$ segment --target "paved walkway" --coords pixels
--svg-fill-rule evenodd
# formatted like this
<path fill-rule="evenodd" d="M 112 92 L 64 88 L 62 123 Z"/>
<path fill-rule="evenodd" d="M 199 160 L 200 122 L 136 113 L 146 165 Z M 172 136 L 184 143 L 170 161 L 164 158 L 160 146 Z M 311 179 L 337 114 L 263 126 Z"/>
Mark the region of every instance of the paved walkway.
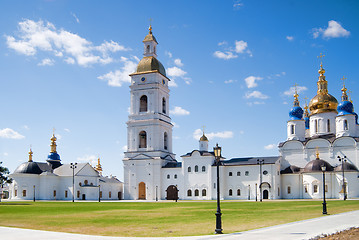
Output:
<path fill-rule="evenodd" d="M 270 227 L 237 233 L 218 235 L 195 236 L 187 237 L 152 238 L 120 237 L 111 237 L 99 236 L 85 235 L 65 233 L 44 231 L 24 229 L 4 227 L 0 227 L 0 238 L 8 240 L 60 240 L 137 240 L 144 239 L 148 240 L 155 239 L 167 240 L 171 239 L 176 240 L 193 240 L 197 239 L 202 240 L 251 240 L 257 240 L 261 239 L 272 240 L 294 240 L 309 239 L 322 234 L 330 234 L 353 227 L 359 227 L 359 210 L 350 212 L 332 215 L 301 221 Z"/>

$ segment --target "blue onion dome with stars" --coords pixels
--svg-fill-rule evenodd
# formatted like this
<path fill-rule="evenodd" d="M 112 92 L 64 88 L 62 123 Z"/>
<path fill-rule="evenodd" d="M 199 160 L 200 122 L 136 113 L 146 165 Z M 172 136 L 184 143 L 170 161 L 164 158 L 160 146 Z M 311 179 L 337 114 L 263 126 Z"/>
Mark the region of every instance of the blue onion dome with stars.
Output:
<path fill-rule="evenodd" d="M 342 102 L 338 105 L 337 109 L 338 113 L 338 116 L 346 115 L 350 114 L 354 114 L 354 107 L 351 101 L 348 100 L 348 96 L 346 92 L 347 90 L 347 89 L 344 84 L 342 90 L 341 88 L 342 93 L 342 97 L 341 98 Z"/>
<path fill-rule="evenodd" d="M 53 169 L 54 169 L 62 165 L 61 162 L 60 156 L 57 152 L 56 147 L 56 141 L 57 139 L 53 133 L 53 135 L 51 139 L 51 146 L 50 144 L 51 149 L 50 154 L 48 156 L 46 161 L 51 164 Z"/>
<path fill-rule="evenodd" d="M 297 90 L 295 90 L 294 98 L 294 102 L 293 107 L 290 111 L 289 114 L 290 120 L 302 120 L 303 114 L 303 109 L 299 106 L 299 102 L 298 97 Z"/>

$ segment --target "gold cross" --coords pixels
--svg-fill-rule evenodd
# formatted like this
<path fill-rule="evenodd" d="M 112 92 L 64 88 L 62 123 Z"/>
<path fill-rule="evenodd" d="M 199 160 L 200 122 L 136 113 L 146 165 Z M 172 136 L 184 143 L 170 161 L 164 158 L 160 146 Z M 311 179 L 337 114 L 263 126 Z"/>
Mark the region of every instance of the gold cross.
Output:
<path fill-rule="evenodd" d="M 203 134 L 204 134 L 206 126 L 204 124 L 202 127 Z"/>
<path fill-rule="evenodd" d="M 309 98 L 305 97 L 304 96 L 305 102 L 306 106 L 307 104 L 307 99 Z"/>
<path fill-rule="evenodd" d="M 348 79 L 343 76 L 341 79 L 343 82 L 343 86 L 345 89 L 345 80 Z"/>
<path fill-rule="evenodd" d="M 321 66 L 322 64 L 322 58 L 326 56 L 321 53 L 319 54 L 321 55 L 316 57 L 321 59 Z"/>
<path fill-rule="evenodd" d="M 53 128 L 53 136 L 55 134 L 55 130 L 56 130 L 54 126 Z"/>

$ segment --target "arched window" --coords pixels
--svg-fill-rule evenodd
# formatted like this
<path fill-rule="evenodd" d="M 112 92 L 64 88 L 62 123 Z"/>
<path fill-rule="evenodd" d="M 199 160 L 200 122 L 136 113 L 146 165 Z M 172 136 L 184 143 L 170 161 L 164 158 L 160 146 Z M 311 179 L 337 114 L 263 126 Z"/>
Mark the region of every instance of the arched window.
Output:
<path fill-rule="evenodd" d="M 287 189 L 287 193 L 290 194 L 291 194 L 291 186 L 288 186 Z"/>
<path fill-rule="evenodd" d="M 344 130 L 348 130 L 348 124 L 347 120 L 344 120 Z"/>
<path fill-rule="evenodd" d="M 88 185 L 88 180 L 85 180 L 84 183 L 84 185 Z"/>
<path fill-rule="evenodd" d="M 146 148 L 147 146 L 147 135 L 145 131 L 141 131 L 139 134 L 139 148 Z"/>
<path fill-rule="evenodd" d="M 294 128 L 294 125 L 290 125 L 291 129 L 291 134 L 294 134 L 295 131 L 294 130 L 295 126 Z"/>
<path fill-rule="evenodd" d="M 191 167 L 188 167 L 188 172 L 191 172 Z"/>
<path fill-rule="evenodd" d="M 206 196 L 206 189 L 203 189 L 202 192 L 202 196 Z"/>
<path fill-rule="evenodd" d="M 168 179 L 170 179 L 170 175 L 168 173 L 167 178 Z"/>
<path fill-rule="evenodd" d="M 162 100 L 162 113 L 166 114 L 166 100 L 164 97 Z"/>
<path fill-rule="evenodd" d="M 240 189 L 237 189 L 237 196 L 240 196 L 241 194 L 241 193 Z"/>
<path fill-rule="evenodd" d="M 199 190 L 197 188 L 195 191 L 195 196 L 199 196 Z"/>
<path fill-rule="evenodd" d="M 330 132 L 330 119 L 327 119 L 327 132 Z"/>
<path fill-rule="evenodd" d="M 147 98 L 147 97 L 148 96 L 145 95 L 141 96 L 140 101 L 140 112 L 147 112 L 147 101 L 148 103 Z"/>
<path fill-rule="evenodd" d="M 26 190 L 23 190 L 23 197 L 26 197 Z"/>
<path fill-rule="evenodd" d="M 198 172 L 198 165 L 196 165 L 195 168 L 195 172 Z"/>
<path fill-rule="evenodd" d="M 166 131 L 164 134 L 164 149 L 167 150 L 168 148 L 168 135 Z"/>
<path fill-rule="evenodd" d="M 237 174 L 237 176 L 241 176 L 241 172 L 238 171 Z"/>
<path fill-rule="evenodd" d="M 187 196 L 192 196 L 192 191 L 189 189 L 187 192 Z"/>
<path fill-rule="evenodd" d="M 204 166 L 202 166 L 202 172 L 205 172 L 206 171 L 206 167 Z"/>
<path fill-rule="evenodd" d="M 318 124 L 318 120 L 315 120 L 314 124 L 315 123 L 314 125 L 315 131 L 316 134 L 318 132 L 318 128 L 319 128 Z"/>
<path fill-rule="evenodd" d="M 150 51 L 150 45 L 147 45 L 146 50 L 147 53 L 151 52 Z"/>
<path fill-rule="evenodd" d="M 316 184 L 314 185 L 313 186 L 313 191 L 314 193 L 318 193 L 318 185 Z"/>
<path fill-rule="evenodd" d="M 177 174 L 176 175 L 175 173 L 174 178 L 177 179 Z"/>
<path fill-rule="evenodd" d="M 229 172 L 229 176 L 232 176 L 233 175 L 232 172 Z"/>
<path fill-rule="evenodd" d="M 229 196 L 232 196 L 233 192 L 232 189 L 229 189 Z"/>

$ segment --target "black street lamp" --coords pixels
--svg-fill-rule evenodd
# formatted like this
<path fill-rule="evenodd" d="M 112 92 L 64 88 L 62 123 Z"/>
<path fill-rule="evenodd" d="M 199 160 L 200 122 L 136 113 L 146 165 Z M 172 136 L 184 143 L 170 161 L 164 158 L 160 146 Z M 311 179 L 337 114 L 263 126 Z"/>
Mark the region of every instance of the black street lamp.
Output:
<path fill-rule="evenodd" d="M 326 214 L 327 214 L 327 209 L 325 195 L 325 175 L 326 167 L 327 166 L 323 165 L 321 167 L 323 175 L 323 204 L 322 202 L 323 208 L 323 212 L 321 213 Z"/>
<path fill-rule="evenodd" d="M 337 156 L 338 159 L 342 166 L 342 177 L 343 185 L 342 183 L 343 191 L 344 195 L 343 200 L 346 200 L 347 198 L 346 190 L 346 186 L 344 172 L 344 163 L 347 162 L 346 156 L 342 157 L 342 158 L 339 156 Z"/>
<path fill-rule="evenodd" d="M 260 170 L 259 169 L 260 175 L 260 182 L 259 186 L 260 192 L 260 202 L 262 202 L 262 166 L 264 163 L 264 159 L 261 160 L 257 159 L 257 164 L 259 164 Z"/>
<path fill-rule="evenodd" d="M 98 186 L 99 190 L 98 194 L 99 198 L 98 196 L 98 202 L 101 202 L 101 196 L 100 192 L 101 194 L 100 187 L 100 183 Z"/>
<path fill-rule="evenodd" d="M 220 208 L 220 189 L 219 172 L 219 168 L 221 156 L 221 147 L 218 146 L 218 142 L 214 148 L 213 148 L 217 166 L 217 212 L 215 213 L 216 217 L 216 227 L 215 232 L 216 234 L 220 234 L 224 233 L 222 231 L 221 216 L 222 214 Z"/>
<path fill-rule="evenodd" d="M 76 167 L 77 169 L 77 163 L 70 163 L 70 167 L 72 170 L 72 174 L 73 172 L 72 177 L 72 181 L 73 179 L 72 184 L 72 188 L 73 192 L 72 197 L 72 202 L 74 202 L 75 189 L 74 188 L 74 171 Z"/>
<path fill-rule="evenodd" d="M 156 186 L 156 187 L 155 191 L 156 189 L 155 195 L 156 193 L 155 200 L 158 201 L 158 192 L 157 194 L 158 190 L 158 186 Z"/>
<path fill-rule="evenodd" d="M 35 202 L 35 192 L 36 194 L 35 189 L 35 185 L 33 185 L 33 202 Z"/>

